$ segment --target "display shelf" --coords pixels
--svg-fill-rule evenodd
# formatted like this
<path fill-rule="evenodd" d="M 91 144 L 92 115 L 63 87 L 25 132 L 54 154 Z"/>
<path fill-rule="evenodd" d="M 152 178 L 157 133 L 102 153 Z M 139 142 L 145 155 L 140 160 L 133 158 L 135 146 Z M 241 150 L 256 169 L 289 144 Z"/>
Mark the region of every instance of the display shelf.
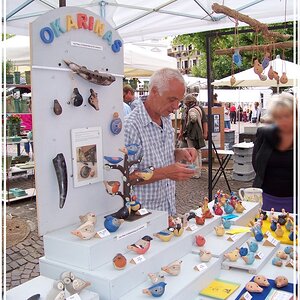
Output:
<path fill-rule="evenodd" d="M 11 198 L 10 199 L 6 199 L 5 202 L 8 203 L 17 201 L 22 200 L 27 198 L 31 198 L 36 196 L 36 189 L 34 188 L 28 188 L 30 189 L 25 189 L 25 192 L 28 194 L 23 196 Z M 5 200 L 3 199 L 2 199 L 3 201 Z"/>
<path fill-rule="evenodd" d="M 212 258 L 207 264 L 206 262 L 207 268 L 201 271 L 194 270 L 194 267 L 200 263 L 199 257 L 191 254 L 187 254 L 187 255 L 181 258 L 182 262 L 180 275 L 176 276 L 172 276 L 166 275 L 165 280 L 167 284 L 165 288 L 165 293 L 159 299 L 166 300 L 173 300 L 192 299 L 199 293 L 199 289 L 206 287 L 206 283 L 212 280 L 218 275 L 220 266 L 220 259 L 216 258 Z M 147 299 L 148 296 L 142 293 L 142 290 L 151 286 L 152 285 L 150 280 L 147 280 L 147 274 L 143 277 L 146 279 L 144 282 L 136 287 L 131 291 L 125 295 L 121 297 L 120 296 L 120 300 Z"/>
<path fill-rule="evenodd" d="M 36 294 L 40 294 L 40 299 L 46 299 L 47 295 L 52 288 L 54 280 L 43 276 L 39 276 L 6 292 L 6 300 L 22 300 L 27 299 L 32 296 Z M 99 296 L 94 292 L 84 289 L 80 294 L 80 300 L 100 300 Z"/>
<path fill-rule="evenodd" d="M 259 245 L 257 253 L 261 251 L 262 257 L 261 259 L 255 259 L 253 264 L 251 265 L 247 265 L 240 256 L 236 262 L 231 262 L 228 260 L 223 261 L 222 266 L 223 269 L 228 269 L 235 268 L 248 271 L 251 274 L 258 274 L 259 271 L 263 268 L 265 264 L 271 261 L 271 259 L 278 249 L 280 245 L 279 241 L 274 247 L 272 246 L 263 246 L 263 245 L 264 239 L 262 242 L 258 243 Z M 247 244 L 242 245 L 248 248 Z M 256 241 L 254 239 L 250 239 L 249 241 L 254 240 L 252 241 Z"/>

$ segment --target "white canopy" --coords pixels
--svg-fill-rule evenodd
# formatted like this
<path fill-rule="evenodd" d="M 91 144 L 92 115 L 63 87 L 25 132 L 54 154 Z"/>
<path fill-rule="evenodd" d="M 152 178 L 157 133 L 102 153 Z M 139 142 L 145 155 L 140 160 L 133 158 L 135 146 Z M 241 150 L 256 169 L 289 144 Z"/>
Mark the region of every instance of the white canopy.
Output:
<path fill-rule="evenodd" d="M 103 16 L 109 22 L 118 30 L 124 41 L 141 41 L 151 39 L 159 39 L 164 37 L 186 33 L 198 32 L 202 32 L 225 28 L 229 28 L 234 26 L 233 21 L 221 14 L 214 14 L 211 7 L 214 2 L 222 4 L 224 0 L 154 0 L 150 1 L 138 0 L 109 0 L 105 1 L 93 0 L 67 0 L 67 6 L 78 6 L 83 7 Z M 284 1 L 280 0 L 226 0 L 225 5 L 230 7 L 259 20 L 265 23 L 274 23 L 288 21 L 292 21 L 294 17 L 293 6 L 293 0 L 288 0 Z M 7 33 L 29 35 L 29 28 L 28 24 L 37 17 L 50 10 L 58 7 L 58 0 L 15 0 L 6 2 Z M 241 27 L 246 24 L 240 23 Z"/>
<path fill-rule="evenodd" d="M 191 88 L 196 87 L 202 88 L 207 86 L 207 80 L 206 78 L 196 77 L 189 76 L 185 74 L 184 76 L 183 74 L 184 79 L 186 83 L 187 87 Z"/>
<path fill-rule="evenodd" d="M 129 44 L 125 44 L 124 49 L 124 72 L 127 77 L 132 77 L 151 76 L 153 72 L 164 67 L 176 68 L 176 59 L 168 56 L 162 52 L 152 52 L 139 46 Z M 9 39 L 8 39 L 6 43 L 7 59 L 12 61 L 18 66 L 30 66 L 30 42 L 28 36 L 15 36 Z"/>
<path fill-rule="evenodd" d="M 300 66 L 294 63 L 280 59 L 278 55 L 275 60 L 270 61 L 269 66 L 264 70 L 263 74 L 267 75 L 270 67 L 271 65 L 273 69 L 276 73 L 277 71 L 280 77 L 285 71 L 289 80 L 286 84 L 279 83 L 279 87 L 284 87 L 296 85 L 296 81 L 300 72 Z M 260 80 L 259 76 L 254 73 L 253 67 L 249 69 L 238 73 L 234 75 L 236 79 L 236 83 L 232 87 L 277 87 L 278 85 L 276 80 L 270 80 L 269 78 L 265 81 Z M 215 86 L 231 86 L 230 81 L 231 75 L 220 80 L 217 80 L 212 83 Z"/>

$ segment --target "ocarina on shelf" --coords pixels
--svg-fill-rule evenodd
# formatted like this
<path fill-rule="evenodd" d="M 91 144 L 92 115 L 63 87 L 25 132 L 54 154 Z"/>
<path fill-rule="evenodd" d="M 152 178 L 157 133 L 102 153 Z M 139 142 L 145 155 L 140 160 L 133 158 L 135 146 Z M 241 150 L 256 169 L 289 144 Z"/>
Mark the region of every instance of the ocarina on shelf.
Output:
<path fill-rule="evenodd" d="M 110 232 L 114 232 L 118 230 L 121 225 L 124 221 L 123 219 L 118 219 L 112 216 L 106 216 L 104 222 L 104 227 Z"/>
<path fill-rule="evenodd" d="M 69 295 L 79 294 L 82 290 L 91 285 L 91 283 L 75 276 L 72 272 L 66 271 L 68 272 L 63 272 L 60 276 L 66 287 L 66 290 L 71 294 Z"/>
<path fill-rule="evenodd" d="M 284 248 L 284 252 L 289 255 L 293 252 L 293 247 L 291 246 L 287 246 Z"/>
<path fill-rule="evenodd" d="M 174 236 L 179 237 L 183 234 L 184 230 L 184 226 L 183 228 L 182 224 L 175 224 L 177 225 L 173 228 L 173 232 Z"/>
<path fill-rule="evenodd" d="M 64 300 L 66 296 L 65 293 L 65 285 L 63 281 L 55 281 L 53 284 L 53 286 L 49 293 L 47 295 L 46 300 L 54 300 L 52 299 L 59 300 Z"/>
<path fill-rule="evenodd" d="M 214 229 L 217 236 L 223 236 L 225 234 L 225 230 L 223 226 L 215 226 Z"/>
<path fill-rule="evenodd" d="M 150 243 L 152 239 L 153 240 L 150 236 L 146 235 L 145 236 L 134 244 L 127 246 L 127 249 L 133 251 L 138 254 L 141 255 L 146 253 L 150 247 Z"/>
<path fill-rule="evenodd" d="M 247 246 L 248 244 L 249 251 L 255 253 L 258 249 L 258 244 L 254 241 L 247 241 Z"/>
<path fill-rule="evenodd" d="M 241 257 L 246 256 L 248 253 L 249 252 L 247 248 L 246 247 L 242 247 L 240 248 L 239 249 L 239 253 Z"/>
<path fill-rule="evenodd" d="M 88 103 L 96 110 L 98 111 L 99 109 L 98 98 L 98 94 L 92 89 L 90 89 L 90 93 L 91 93 L 88 99 Z"/>
<path fill-rule="evenodd" d="M 204 246 L 206 242 L 206 240 L 203 236 L 199 235 L 196 235 L 195 238 L 196 245 L 200 247 Z"/>
<path fill-rule="evenodd" d="M 288 258 L 288 254 L 286 254 L 283 250 L 279 250 L 276 252 L 276 256 L 281 259 L 284 260 L 286 260 Z"/>
<path fill-rule="evenodd" d="M 281 225 L 277 223 L 277 227 L 275 231 L 276 236 L 279 237 L 283 237 L 284 233 L 283 228 L 282 230 Z"/>
<path fill-rule="evenodd" d="M 293 226 L 293 221 L 289 218 L 287 218 L 287 223 L 286 221 L 285 225 L 286 228 L 289 232 Z"/>
<path fill-rule="evenodd" d="M 114 267 L 118 270 L 122 270 L 126 267 L 127 263 L 127 259 L 120 253 L 118 253 L 113 259 L 113 263 Z"/>
<path fill-rule="evenodd" d="M 119 114 L 120 113 L 116 112 L 113 114 L 113 118 L 111 122 L 110 127 L 111 132 L 115 135 L 117 135 L 121 132 L 122 128 L 122 121 L 119 116 Z"/>
<path fill-rule="evenodd" d="M 249 252 L 246 256 L 243 256 L 241 257 L 247 265 L 252 265 L 254 263 L 255 259 L 255 254 L 253 252 Z"/>
<path fill-rule="evenodd" d="M 200 261 L 203 262 L 209 262 L 212 257 L 212 253 L 210 251 L 206 250 L 200 250 Z"/>
<path fill-rule="evenodd" d="M 284 276 L 279 276 L 275 278 L 275 284 L 277 288 L 282 288 L 288 285 L 288 279 Z"/>
<path fill-rule="evenodd" d="M 155 284 L 150 287 L 146 289 L 143 289 L 143 293 L 150 296 L 156 297 L 160 297 L 164 294 L 165 290 L 165 286 L 168 285 L 164 282 L 160 282 L 156 284 Z"/>
<path fill-rule="evenodd" d="M 274 257 L 272 260 L 272 264 L 276 266 L 281 267 L 283 263 L 281 259 L 277 257 Z"/>
<path fill-rule="evenodd" d="M 199 225 L 204 225 L 205 223 L 205 217 L 201 216 L 197 216 L 196 214 L 195 218 L 196 224 Z"/>
<path fill-rule="evenodd" d="M 277 229 L 277 221 L 273 219 L 271 222 L 270 228 L 273 232 L 274 231 Z"/>
<path fill-rule="evenodd" d="M 215 204 L 213 207 L 213 208 L 215 215 L 223 215 L 223 213 L 224 213 L 222 208 L 221 208 L 220 204 Z"/>
<path fill-rule="evenodd" d="M 56 115 L 58 115 L 62 114 L 62 108 L 60 104 L 56 98 L 54 101 L 53 110 Z"/>
<path fill-rule="evenodd" d="M 136 195 L 132 196 L 130 203 L 131 211 L 135 213 L 140 209 L 141 209 L 142 205 L 141 207 L 141 202 L 138 201 L 136 196 L 134 196 Z"/>
<path fill-rule="evenodd" d="M 166 242 L 170 241 L 174 235 L 174 233 L 170 231 L 166 230 L 165 231 L 161 231 L 154 234 L 153 235 L 161 240 L 161 241 Z"/>
<path fill-rule="evenodd" d="M 259 286 L 264 287 L 268 287 L 270 284 L 268 280 L 265 276 L 261 275 L 258 275 L 254 277 L 254 282 L 258 284 Z"/>
<path fill-rule="evenodd" d="M 152 284 L 156 284 L 161 282 L 165 282 L 165 276 L 159 272 L 155 273 L 149 273 L 148 276 L 152 283 Z"/>
<path fill-rule="evenodd" d="M 225 201 L 227 202 L 223 205 L 225 206 L 223 207 L 226 214 L 232 214 L 234 210 L 234 207 L 228 202 L 230 201 Z"/>
<path fill-rule="evenodd" d="M 248 282 L 245 287 L 246 290 L 251 293 L 262 293 L 263 289 L 263 288 L 260 287 L 257 283 L 253 282 Z"/>
<path fill-rule="evenodd" d="M 161 270 L 169 274 L 169 275 L 176 276 L 180 273 L 181 269 L 181 267 L 182 261 L 178 260 L 177 260 L 173 262 L 168 265 L 161 268 Z"/>
<path fill-rule="evenodd" d="M 222 219 L 222 224 L 225 229 L 230 229 L 232 224 L 230 220 L 224 219 Z"/>
<path fill-rule="evenodd" d="M 235 211 L 238 213 L 243 213 L 243 212 L 246 208 L 242 205 L 242 201 L 237 201 L 236 205 L 235 206 Z"/>
<path fill-rule="evenodd" d="M 79 216 L 79 217 L 81 224 L 83 224 L 88 221 L 93 222 L 91 223 L 96 224 L 97 220 L 97 218 L 95 214 L 90 212 L 84 215 Z"/>
<path fill-rule="evenodd" d="M 231 260 L 229 261 L 234 262 L 238 260 L 239 256 L 239 250 L 237 249 L 234 250 L 228 253 L 224 254 L 224 256 L 225 258 Z"/>
<path fill-rule="evenodd" d="M 95 228 L 95 223 L 91 221 L 87 221 L 81 225 L 75 230 L 74 229 L 71 233 L 76 236 L 83 240 L 88 240 L 94 237 L 96 237 L 97 232 Z"/>

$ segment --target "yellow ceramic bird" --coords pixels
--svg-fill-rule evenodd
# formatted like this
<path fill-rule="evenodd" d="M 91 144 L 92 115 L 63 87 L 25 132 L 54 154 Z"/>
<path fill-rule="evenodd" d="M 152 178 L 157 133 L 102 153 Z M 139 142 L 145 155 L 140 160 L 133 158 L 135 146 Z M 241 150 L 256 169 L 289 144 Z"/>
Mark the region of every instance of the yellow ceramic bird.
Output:
<path fill-rule="evenodd" d="M 284 233 L 283 229 L 282 229 L 280 224 L 278 222 L 277 225 L 277 229 L 275 231 L 276 236 L 279 237 L 283 237 Z"/>
<path fill-rule="evenodd" d="M 232 262 L 238 261 L 237 260 L 239 256 L 239 251 L 240 250 L 236 249 L 231 252 L 224 254 L 224 256 L 225 258 L 230 260 Z"/>
<path fill-rule="evenodd" d="M 154 168 L 153 167 L 149 167 L 149 168 L 139 171 L 136 171 L 135 174 L 140 178 L 141 178 L 146 181 L 151 179 L 153 175 L 154 171 Z"/>
<path fill-rule="evenodd" d="M 223 226 L 218 226 L 214 227 L 215 232 L 217 236 L 223 236 L 225 234 L 225 230 Z"/>
<path fill-rule="evenodd" d="M 243 213 L 243 212 L 246 208 L 242 205 L 242 201 L 238 201 L 235 207 L 235 211 L 238 213 Z"/>
<path fill-rule="evenodd" d="M 209 212 L 208 202 L 209 204 L 209 200 L 206 196 L 203 201 L 202 212 L 202 214 L 205 214 L 208 210 Z"/>
<path fill-rule="evenodd" d="M 170 241 L 174 235 L 174 233 L 170 231 L 166 230 L 165 231 L 161 231 L 157 233 L 153 234 L 153 235 L 161 240 L 161 241 L 166 242 Z"/>

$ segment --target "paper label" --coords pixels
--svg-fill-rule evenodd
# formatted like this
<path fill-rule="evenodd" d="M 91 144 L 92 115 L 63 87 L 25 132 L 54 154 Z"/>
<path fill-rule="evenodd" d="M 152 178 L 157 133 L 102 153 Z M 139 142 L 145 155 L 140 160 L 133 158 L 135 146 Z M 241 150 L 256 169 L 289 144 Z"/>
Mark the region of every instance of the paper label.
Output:
<path fill-rule="evenodd" d="M 265 234 L 267 237 L 271 236 L 271 234 L 268 230 Z"/>
<path fill-rule="evenodd" d="M 80 296 L 76 293 L 77 294 L 74 294 L 66 298 L 66 300 L 81 300 Z"/>
<path fill-rule="evenodd" d="M 142 216 L 148 214 L 149 213 L 147 209 L 145 208 L 140 209 L 138 210 L 138 214 Z"/>
<path fill-rule="evenodd" d="M 251 294 L 247 291 L 243 296 L 245 300 L 251 300 L 252 298 Z"/>
<path fill-rule="evenodd" d="M 235 234 L 233 235 L 232 235 L 227 239 L 234 242 L 238 239 L 239 236 Z"/>
<path fill-rule="evenodd" d="M 100 238 L 104 238 L 110 235 L 110 232 L 105 228 L 101 230 L 96 233 L 98 234 Z"/>
<path fill-rule="evenodd" d="M 99 45 L 97 45 L 85 43 L 75 41 L 71 41 L 71 46 L 76 47 L 86 48 L 100 51 L 103 51 L 103 47 Z"/>
<path fill-rule="evenodd" d="M 294 267 L 294 262 L 292 258 L 289 262 L 292 267 Z"/>
<path fill-rule="evenodd" d="M 147 228 L 147 223 L 143 224 L 142 225 L 135 228 L 119 235 L 116 236 L 117 240 L 122 239 L 135 233 Z"/>
<path fill-rule="evenodd" d="M 277 245 L 278 241 L 279 240 L 276 240 L 273 236 L 269 235 L 271 236 L 268 236 L 267 241 L 274 245 L 275 247 Z"/>
<path fill-rule="evenodd" d="M 193 224 L 189 225 L 188 229 L 191 231 L 194 231 L 198 229 L 198 226 L 196 224 Z"/>
<path fill-rule="evenodd" d="M 260 259 L 264 258 L 263 257 L 263 253 L 260 251 L 259 250 L 256 254 L 256 257 Z"/>
<path fill-rule="evenodd" d="M 145 257 L 142 255 L 135 257 L 132 259 L 135 264 L 138 264 L 144 261 L 145 261 Z"/>
<path fill-rule="evenodd" d="M 200 271 L 202 271 L 208 268 L 206 264 L 205 263 L 201 263 L 195 266 L 196 271 L 197 270 Z"/>

